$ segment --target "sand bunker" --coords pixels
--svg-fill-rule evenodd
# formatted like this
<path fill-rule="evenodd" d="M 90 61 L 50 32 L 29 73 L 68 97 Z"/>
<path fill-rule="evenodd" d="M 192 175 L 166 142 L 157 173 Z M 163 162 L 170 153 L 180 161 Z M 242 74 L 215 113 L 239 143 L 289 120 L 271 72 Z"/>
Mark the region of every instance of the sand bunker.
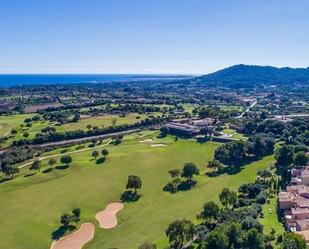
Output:
<path fill-rule="evenodd" d="M 104 210 L 97 213 L 95 217 L 99 222 L 100 223 L 100 227 L 104 229 L 110 229 L 116 226 L 117 224 L 117 219 L 116 214 L 125 206 L 121 203 L 117 202 L 113 203 L 111 203 L 107 205 L 107 206 Z"/>
<path fill-rule="evenodd" d="M 153 142 L 153 139 L 146 139 L 142 141 L 139 142 L 142 143 L 149 143 Z"/>
<path fill-rule="evenodd" d="M 83 223 L 80 227 L 80 229 L 58 240 L 53 242 L 50 249 L 80 249 L 88 242 L 93 239 L 94 235 L 95 228 L 93 224 L 91 223 Z"/>
<path fill-rule="evenodd" d="M 165 147 L 167 145 L 165 144 L 153 144 L 149 146 L 153 147 Z"/>

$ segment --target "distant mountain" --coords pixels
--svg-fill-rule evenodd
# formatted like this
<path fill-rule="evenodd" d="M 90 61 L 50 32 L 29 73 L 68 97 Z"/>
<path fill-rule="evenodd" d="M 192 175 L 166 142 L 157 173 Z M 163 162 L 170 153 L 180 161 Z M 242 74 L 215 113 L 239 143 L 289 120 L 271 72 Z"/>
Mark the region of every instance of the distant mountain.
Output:
<path fill-rule="evenodd" d="M 242 64 L 229 67 L 219 71 L 198 77 L 195 78 L 190 82 L 198 84 L 213 85 L 229 87 L 251 87 L 262 84 L 269 85 L 283 85 L 304 84 L 309 85 L 309 68 L 288 68 L 290 67 L 278 68 L 269 66 L 265 66 L 245 65 Z"/>

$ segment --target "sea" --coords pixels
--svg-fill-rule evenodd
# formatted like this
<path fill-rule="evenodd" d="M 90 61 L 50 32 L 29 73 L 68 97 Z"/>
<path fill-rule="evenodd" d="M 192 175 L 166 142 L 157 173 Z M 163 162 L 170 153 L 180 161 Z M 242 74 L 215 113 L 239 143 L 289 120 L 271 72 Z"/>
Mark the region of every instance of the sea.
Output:
<path fill-rule="evenodd" d="M 43 85 L 66 84 L 71 84 L 94 83 L 104 83 L 117 82 L 140 81 L 163 80 L 185 79 L 184 78 L 192 77 L 193 76 L 183 75 L 159 75 L 137 74 L 0 74 L 0 87 L 5 88 L 18 86 L 33 85 Z"/>

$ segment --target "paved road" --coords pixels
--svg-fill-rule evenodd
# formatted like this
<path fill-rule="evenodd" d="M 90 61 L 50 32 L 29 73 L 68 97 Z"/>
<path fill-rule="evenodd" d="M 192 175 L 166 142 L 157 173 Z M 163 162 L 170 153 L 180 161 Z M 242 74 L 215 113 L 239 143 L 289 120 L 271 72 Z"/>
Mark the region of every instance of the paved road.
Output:
<path fill-rule="evenodd" d="M 244 112 L 243 112 L 238 116 L 234 118 L 238 119 L 243 117 L 245 113 L 246 113 L 257 104 L 258 101 L 253 102 Z"/>
<path fill-rule="evenodd" d="M 309 113 L 301 113 L 297 114 L 293 114 L 285 115 L 285 117 L 309 117 Z M 283 115 L 278 115 L 281 116 Z"/>
<path fill-rule="evenodd" d="M 102 135 L 93 136 L 80 138 L 67 140 L 54 142 L 47 143 L 36 145 L 33 146 L 40 147 L 46 147 L 56 145 L 63 145 L 72 143 L 76 143 L 81 142 L 90 141 L 94 139 L 98 139 L 102 138 L 102 139 L 111 137 L 115 137 L 132 133 L 142 130 L 140 129 L 131 129 L 133 130 L 129 130 L 120 132 L 110 133 Z"/>

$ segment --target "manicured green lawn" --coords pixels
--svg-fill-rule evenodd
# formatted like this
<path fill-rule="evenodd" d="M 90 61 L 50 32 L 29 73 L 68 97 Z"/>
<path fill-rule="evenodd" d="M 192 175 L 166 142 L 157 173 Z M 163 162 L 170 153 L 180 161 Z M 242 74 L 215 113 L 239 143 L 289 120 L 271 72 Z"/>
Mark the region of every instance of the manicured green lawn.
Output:
<path fill-rule="evenodd" d="M 263 206 L 263 211 L 264 217 L 259 220 L 264 227 L 264 230 L 266 234 L 269 234 L 273 228 L 275 230 L 277 234 L 282 234 L 284 231 L 284 227 L 282 223 L 278 219 L 276 208 L 277 208 L 277 197 L 272 197 L 274 198 L 270 198 L 270 203 Z"/>
<path fill-rule="evenodd" d="M 70 212 L 73 207 L 80 207 L 82 211 L 82 222 L 91 220 L 96 226 L 95 238 L 84 248 L 98 249 L 105 248 L 136 249 L 138 245 L 144 241 L 159 242 L 160 248 L 166 247 L 165 229 L 173 220 L 183 218 L 194 219 L 206 201 L 213 200 L 218 201 L 218 193 L 226 186 L 236 190 L 242 183 L 254 181 L 257 171 L 268 167 L 273 160 L 272 155 L 245 167 L 240 173 L 233 175 L 223 175 L 212 178 L 205 176 L 207 162 L 213 158 L 214 149 L 220 144 L 211 142 L 204 144 L 199 144 L 192 140 L 179 140 L 175 142 L 172 137 L 161 139 L 155 139 L 156 133 L 143 133 L 142 136 L 136 134 L 128 136 L 125 142 L 117 146 L 109 145 L 108 149 L 110 153 L 106 162 L 100 165 L 96 165 L 89 151 L 72 155 L 74 161 L 69 169 L 63 170 L 54 170 L 47 174 L 39 173 L 29 177 L 20 176 L 13 180 L 0 184 L 0 208 L 1 212 L 0 241 L 0 248 L 20 249 L 49 248 L 51 241 L 51 234 L 59 225 L 59 216 L 66 212 Z M 94 217 L 96 212 L 105 208 L 108 203 L 118 200 L 125 186 L 129 174 L 136 174 L 142 178 L 141 198 L 137 203 L 126 204 L 124 209 L 120 212 L 118 217 L 119 225 L 114 229 L 101 231 Z M 161 191 L 163 187 L 169 180 L 168 170 L 174 168 L 181 168 L 185 162 L 195 162 L 203 173 L 197 178 L 198 182 L 195 188 L 189 191 L 172 194 Z M 154 137 L 154 143 L 165 143 L 167 147 L 150 147 L 150 143 L 139 143 L 147 137 Z M 23 173 L 28 173 L 28 169 L 23 169 Z"/>
<path fill-rule="evenodd" d="M 240 133 L 234 133 L 236 134 L 232 135 L 232 138 L 236 138 L 240 140 L 247 140 L 247 137 L 244 135 Z"/>
<path fill-rule="evenodd" d="M 236 131 L 232 129 L 225 129 L 222 131 L 226 134 L 234 134 Z"/>
<path fill-rule="evenodd" d="M 246 140 L 247 138 L 244 134 L 238 133 L 233 129 L 226 128 L 228 129 L 224 129 L 223 132 L 224 133 L 232 136 L 231 137 L 231 138 L 235 138 L 241 140 Z"/>

